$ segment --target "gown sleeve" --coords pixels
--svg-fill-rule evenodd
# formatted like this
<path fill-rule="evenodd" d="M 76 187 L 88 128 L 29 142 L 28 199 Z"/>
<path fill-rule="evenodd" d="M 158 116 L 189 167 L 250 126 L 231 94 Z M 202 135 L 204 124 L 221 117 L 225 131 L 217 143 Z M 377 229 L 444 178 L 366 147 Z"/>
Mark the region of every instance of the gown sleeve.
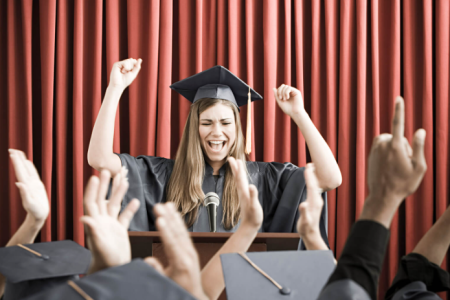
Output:
<path fill-rule="evenodd" d="M 152 231 L 156 230 L 153 213 L 153 206 L 158 203 L 165 202 L 166 198 L 166 186 L 170 178 L 173 168 L 174 161 L 166 158 L 147 156 L 142 156 L 134 157 L 128 154 L 117 154 L 121 160 L 122 165 L 128 169 L 128 174 L 129 188 L 122 202 L 121 210 L 123 210 L 133 198 L 137 198 L 142 203 L 130 224 L 129 231 Z"/>
<path fill-rule="evenodd" d="M 274 162 L 270 163 L 260 162 L 249 162 L 248 167 L 251 182 L 257 186 L 260 200 L 264 214 L 264 219 L 262 227 L 262 232 L 296 232 L 296 224 L 299 217 L 298 207 L 300 203 L 306 200 L 306 185 L 304 177 L 304 168 L 300 168 L 290 163 L 280 163 Z M 320 221 L 320 229 L 321 235 L 328 247 L 329 245 L 327 235 L 327 204 L 326 193 L 323 193 L 324 206 L 322 210 Z M 301 241 L 298 249 L 306 249 L 302 241 Z"/>

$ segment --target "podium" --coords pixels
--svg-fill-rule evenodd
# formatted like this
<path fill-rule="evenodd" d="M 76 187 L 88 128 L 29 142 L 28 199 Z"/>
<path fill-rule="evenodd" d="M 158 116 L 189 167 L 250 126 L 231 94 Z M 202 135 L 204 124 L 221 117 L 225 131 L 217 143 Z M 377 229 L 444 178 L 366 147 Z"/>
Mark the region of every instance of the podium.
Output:
<path fill-rule="evenodd" d="M 144 258 L 148 256 L 152 256 L 160 260 L 165 268 L 168 264 L 161 241 L 159 232 L 136 232 L 130 231 L 129 235 L 132 253 L 132 258 Z M 278 251 L 297 250 L 300 239 L 298 233 L 258 233 L 248 251 L 249 252 Z M 234 233 L 191 232 L 190 235 L 194 245 L 199 255 L 200 265 L 202 269 L 207 263 L 229 238 Z M 225 292 L 218 299 L 226 299 Z"/>
<path fill-rule="evenodd" d="M 300 237 L 297 233 L 258 233 L 251 246 L 248 252 L 267 251 L 278 251 L 297 250 Z M 131 231 L 129 234 L 132 252 L 132 258 L 143 258 L 149 256 L 153 256 L 161 260 L 162 263 L 166 262 L 165 257 L 161 256 L 163 250 L 159 232 L 145 232 Z M 222 246 L 233 233 L 190 232 L 190 236 L 199 254 L 201 266 L 202 268 L 209 260 Z"/>

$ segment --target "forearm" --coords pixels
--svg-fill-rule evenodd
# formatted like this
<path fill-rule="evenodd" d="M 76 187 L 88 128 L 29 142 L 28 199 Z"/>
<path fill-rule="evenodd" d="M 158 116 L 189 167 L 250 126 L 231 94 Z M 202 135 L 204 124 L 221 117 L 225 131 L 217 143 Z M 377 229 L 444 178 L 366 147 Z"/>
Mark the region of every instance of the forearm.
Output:
<path fill-rule="evenodd" d="M 389 241 L 389 230 L 377 222 L 366 220 L 360 220 L 354 224 L 348 237 L 344 248 L 338 262 L 336 269 L 330 277 L 326 285 L 327 286 L 336 281 L 347 279 L 353 280 L 366 290 L 373 300 L 377 299 L 377 294 L 378 282 L 387 245 Z"/>
<path fill-rule="evenodd" d="M 124 90 L 120 87 L 108 86 L 104 99 L 95 123 L 88 150 L 88 161 L 91 166 L 99 170 L 105 168 L 108 161 L 110 161 L 114 155 L 113 150 L 113 143 L 115 122 L 115 118 L 120 98 Z M 109 170 L 113 176 L 121 170 Z"/>
<path fill-rule="evenodd" d="M 381 224 L 388 229 L 389 229 L 393 218 L 401 202 L 396 198 L 391 196 L 381 195 L 370 195 L 366 198 L 363 209 L 359 217 L 359 220 L 368 220 L 375 221 Z"/>
<path fill-rule="evenodd" d="M 447 253 L 450 243 L 450 207 L 449 207 L 428 232 L 424 236 L 419 242 L 412 252 L 420 254 L 425 257 L 431 262 L 437 265 L 441 265 L 444 258 Z"/>
<path fill-rule="evenodd" d="M 241 224 L 237 231 L 233 234 L 217 253 L 213 257 L 203 269 L 201 273 L 202 279 L 202 285 L 206 294 L 209 299 L 216 299 L 219 297 L 225 286 L 220 258 L 220 254 L 242 252 L 246 252 L 252 243 L 257 234 L 257 229 L 246 226 Z"/>
<path fill-rule="evenodd" d="M 304 137 L 310 153 L 312 161 L 315 166 L 315 172 L 318 179 L 320 187 L 324 190 L 330 190 L 339 186 L 342 181 L 341 173 L 335 158 L 330 148 L 315 126 L 307 113 L 303 111 L 304 112 L 293 115 L 292 118 L 299 128 Z"/>
<path fill-rule="evenodd" d="M 41 229 L 45 222 L 45 220 L 36 220 L 28 214 L 25 219 L 21 226 L 9 241 L 5 247 L 12 246 L 19 244 L 29 244 L 33 243 L 37 235 Z"/>

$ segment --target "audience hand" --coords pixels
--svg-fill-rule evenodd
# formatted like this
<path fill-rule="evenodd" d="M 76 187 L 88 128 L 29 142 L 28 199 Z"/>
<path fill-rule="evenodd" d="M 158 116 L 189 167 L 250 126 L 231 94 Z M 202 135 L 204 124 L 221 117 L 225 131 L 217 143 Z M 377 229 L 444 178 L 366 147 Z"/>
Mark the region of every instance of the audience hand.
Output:
<path fill-rule="evenodd" d="M 404 136 L 404 102 L 401 97 L 397 97 L 392 127 L 392 134 L 382 134 L 375 138 L 372 147 L 369 157 L 368 174 L 368 178 L 369 196 L 366 201 L 363 211 L 360 218 L 365 219 L 372 219 L 377 221 L 389 228 L 393 216 L 398 207 L 406 197 L 414 192 L 420 184 L 427 168 L 424 153 L 424 146 L 426 133 L 424 129 L 420 129 L 415 132 L 413 140 L 413 147 L 411 148 Z"/>
<path fill-rule="evenodd" d="M 125 60 L 114 63 L 110 76 L 110 86 L 119 88 L 124 89 L 130 85 L 134 80 L 137 76 L 141 68 L 142 59 L 137 59 L 130 58 Z"/>
<path fill-rule="evenodd" d="M 100 181 L 96 176 L 92 176 L 89 181 L 86 188 L 84 197 L 85 215 L 80 220 L 85 225 L 88 246 L 92 253 L 93 259 L 89 273 L 92 273 L 103 269 L 128 263 L 131 259 L 131 251 L 128 234 L 127 230 L 132 219 L 139 207 L 140 203 L 136 198 L 131 201 L 119 216 L 121 202 L 128 188 L 128 183 L 122 172 L 115 176 L 113 182 L 111 196 L 109 200 L 105 199 L 110 180 L 110 175 L 109 171 L 103 170 L 100 175 Z"/>
<path fill-rule="evenodd" d="M 49 202 L 46 190 L 33 163 L 27 159 L 25 155 L 22 151 L 11 149 L 9 149 L 10 156 L 13 164 L 17 180 L 16 186 L 19 188 L 23 207 L 28 213 L 27 218 L 30 218 L 34 222 L 42 227 L 49 213 Z"/>
<path fill-rule="evenodd" d="M 251 228 L 255 228 L 257 230 L 260 228 L 263 221 L 263 213 L 261 205 L 259 202 L 257 188 L 253 185 L 248 185 L 248 178 L 245 170 L 243 161 L 234 159 L 233 157 L 229 157 L 228 160 L 233 173 L 236 179 L 237 189 L 240 203 L 241 211 L 241 226 L 247 226 Z"/>
<path fill-rule="evenodd" d="M 316 176 L 313 162 L 306 165 L 304 174 L 307 188 L 307 197 L 306 201 L 300 204 L 299 207 L 300 216 L 297 225 L 297 230 L 300 236 L 303 240 L 307 249 L 310 250 L 329 250 L 322 238 L 320 232 L 319 224 L 323 206 L 324 204 L 323 200 L 321 196 L 322 191 L 319 187 L 318 181 Z"/>
<path fill-rule="evenodd" d="M 161 235 L 161 239 L 164 246 L 164 250 L 169 263 L 168 267 L 164 269 L 160 262 L 156 259 L 152 257 L 145 258 L 145 261 L 161 273 L 171 279 L 198 299 L 207 299 L 202 287 L 199 260 L 198 255 L 193 245 L 185 225 L 180 215 L 176 210 L 173 203 L 169 203 L 163 204 L 159 204 L 154 207 L 154 213 L 156 217 L 156 226 Z"/>

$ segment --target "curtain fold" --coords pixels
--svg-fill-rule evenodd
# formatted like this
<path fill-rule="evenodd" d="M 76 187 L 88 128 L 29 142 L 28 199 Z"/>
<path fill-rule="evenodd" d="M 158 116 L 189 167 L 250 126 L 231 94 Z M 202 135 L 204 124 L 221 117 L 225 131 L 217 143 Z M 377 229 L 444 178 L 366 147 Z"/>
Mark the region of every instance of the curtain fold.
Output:
<path fill-rule="evenodd" d="M 174 158 L 189 111 L 189 102 L 169 89 L 170 84 L 218 64 L 228 68 L 263 96 L 265 100 L 252 103 L 252 160 L 290 162 L 303 167 L 310 158 L 304 139 L 297 127 L 277 106 L 272 89 L 284 83 L 295 86 L 302 92 L 306 110 L 337 158 L 343 177 L 342 187 L 328 193 L 330 245 L 339 258 L 352 224 L 358 217 L 367 195 L 367 160 L 374 135 L 390 132 L 395 96 L 404 95 L 406 107 L 405 136 L 411 143 L 414 131 L 424 127 L 427 132 L 426 155 L 428 170 L 418 191 L 401 206 L 392 223 L 391 236 L 380 284 L 380 297 L 394 278 L 400 257 L 410 251 L 447 207 L 449 196 L 449 162 L 450 6 L 448 1 L 352 0 L 150 0 L 8 0 L 0 2 L 0 45 L 0 69 L 0 127 L 0 163 L 4 168 L 0 175 L 0 189 L 3 194 L 0 213 L 0 240 L 3 245 L 20 225 L 25 216 L 16 186 L 14 172 L 7 153 L 8 148 L 21 149 L 35 162 L 51 200 L 51 213 L 38 239 L 43 241 L 72 239 L 84 245 L 84 232 L 79 220 L 83 213 L 83 189 L 94 170 L 88 166 L 86 158 L 91 134 L 108 82 L 113 63 L 130 57 L 143 59 L 142 68 L 137 78 L 123 94 L 116 115 L 113 151 L 138 155 L 143 154 Z M 247 125 L 247 106 L 240 111 L 243 128 Z"/>

